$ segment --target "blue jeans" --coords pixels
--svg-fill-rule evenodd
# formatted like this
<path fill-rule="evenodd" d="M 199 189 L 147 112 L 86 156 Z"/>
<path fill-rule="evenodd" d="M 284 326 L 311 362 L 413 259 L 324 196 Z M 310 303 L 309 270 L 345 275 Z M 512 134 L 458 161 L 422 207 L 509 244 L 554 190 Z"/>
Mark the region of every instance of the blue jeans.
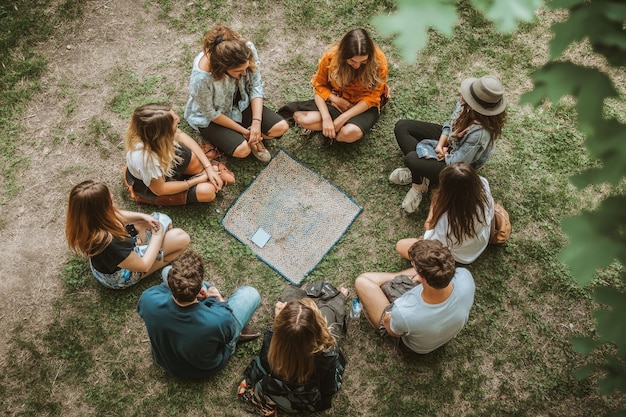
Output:
<path fill-rule="evenodd" d="M 236 339 L 238 339 L 241 331 L 247 324 L 250 320 L 253 314 L 260 304 L 261 300 L 261 297 L 259 293 L 255 288 L 248 286 L 242 286 L 237 289 L 228 299 L 226 302 L 231 308 L 237 323 L 237 335 Z"/>

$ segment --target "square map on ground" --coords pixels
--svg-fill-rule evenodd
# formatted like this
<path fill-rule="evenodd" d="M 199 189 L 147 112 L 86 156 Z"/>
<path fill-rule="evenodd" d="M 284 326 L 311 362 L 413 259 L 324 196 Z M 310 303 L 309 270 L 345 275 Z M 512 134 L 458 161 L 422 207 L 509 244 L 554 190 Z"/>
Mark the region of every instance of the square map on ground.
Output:
<path fill-rule="evenodd" d="M 303 165 L 281 150 L 228 210 L 221 223 L 229 233 L 246 245 L 263 261 L 289 281 L 299 285 L 343 235 L 362 210 L 350 197 L 316 173 Z M 262 248 L 253 243 L 252 239 L 260 227 L 271 236 Z"/>

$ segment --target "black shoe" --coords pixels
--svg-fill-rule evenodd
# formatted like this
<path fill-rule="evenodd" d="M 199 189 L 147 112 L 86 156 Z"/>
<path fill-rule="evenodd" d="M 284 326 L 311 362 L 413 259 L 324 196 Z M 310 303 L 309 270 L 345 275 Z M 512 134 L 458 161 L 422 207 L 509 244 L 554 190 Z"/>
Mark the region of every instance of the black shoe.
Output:
<path fill-rule="evenodd" d="M 248 326 L 246 326 L 241 332 L 239 336 L 238 343 L 245 343 L 249 341 L 255 340 L 261 336 L 261 332 L 258 331 Z"/>
<path fill-rule="evenodd" d="M 334 139 L 330 138 L 327 137 L 322 135 L 323 138 L 322 145 L 323 148 L 330 148 L 334 143 L 335 142 Z"/>

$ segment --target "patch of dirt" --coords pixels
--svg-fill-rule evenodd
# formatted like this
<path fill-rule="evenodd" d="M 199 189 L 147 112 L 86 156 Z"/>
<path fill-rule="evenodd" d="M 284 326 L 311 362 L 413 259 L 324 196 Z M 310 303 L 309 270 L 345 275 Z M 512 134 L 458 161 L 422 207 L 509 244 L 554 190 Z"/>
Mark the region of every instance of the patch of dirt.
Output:
<path fill-rule="evenodd" d="M 23 190 L 3 207 L 3 227 L 0 231 L 0 250 L 3 254 L 0 270 L 0 291 L 3 295 L 0 299 L 0 358 L 5 358 L 13 327 L 22 324 L 42 330 L 49 321 L 52 301 L 62 292 L 61 269 L 69 254 L 64 234 L 65 214 L 68 193 L 72 186 L 87 178 L 96 178 L 109 184 L 114 192 L 121 182 L 121 167 L 124 159 L 122 139 L 128 121 L 104 108 L 115 92 L 108 79 L 116 67 L 130 65 L 130 70 L 143 76 L 156 75 L 167 77 L 168 83 L 180 93 L 174 105 L 183 105 L 186 98 L 186 73 L 171 57 L 178 57 L 184 45 L 195 45 L 195 37 L 171 33 L 164 22 L 155 20 L 156 13 L 146 11 L 142 2 L 110 0 L 106 1 L 91 1 L 83 5 L 85 16 L 63 40 L 51 39 L 38 46 L 49 60 L 48 70 L 41 80 L 42 90 L 31 102 L 21 121 L 24 128 L 15 140 L 21 143 L 20 150 L 28 159 L 28 167 L 20 174 Z M 103 159 L 97 146 L 87 148 L 78 144 L 88 136 L 89 121 L 95 117 L 111 122 L 111 130 L 119 135 L 119 143 L 98 145 L 111 149 L 109 158 Z"/>

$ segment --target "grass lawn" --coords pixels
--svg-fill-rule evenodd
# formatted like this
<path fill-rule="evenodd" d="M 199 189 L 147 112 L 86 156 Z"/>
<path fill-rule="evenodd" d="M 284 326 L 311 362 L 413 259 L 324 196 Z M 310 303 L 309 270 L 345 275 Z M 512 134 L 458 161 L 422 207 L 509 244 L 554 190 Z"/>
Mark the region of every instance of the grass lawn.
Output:
<path fill-rule="evenodd" d="M 575 105 L 567 100 L 535 109 L 516 104 L 520 95 L 531 88 L 530 73 L 546 60 L 550 14 L 506 37 L 465 5 L 460 8 L 462 23 L 450 39 L 433 33 L 414 65 L 405 64 L 389 39 L 384 39 L 367 23 L 372 15 L 391 12 L 393 1 L 260 0 L 248 2 L 149 0 L 142 3 L 146 13 L 168 26 L 169 38 L 194 34 L 198 38 L 215 22 L 231 25 L 256 44 L 261 58 L 272 63 L 271 77 L 264 75 L 268 105 L 275 108 L 288 101 L 313 98 L 309 81 L 324 47 L 354 27 L 365 26 L 387 55 L 392 98 L 373 130 L 359 143 L 321 148 L 321 139 L 300 137 L 295 128 L 267 147 L 274 153 L 281 148 L 349 194 L 364 209 L 351 228 L 311 274 L 309 280 L 325 279 L 353 290 L 354 279 L 364 271 L 397 271 L 409 266 L 393 250 L 397 239 L 421 235 L 429 201 L 427 197 L 418 213 L 406 215 L 399 206 L 408 188 L 388 184 L 387 175 L 403 162 L 392 132 L 397 119 L 410 118 L 441 123 L 450 115 L 457 100 L 460 81 L 467 76 L 497 75 L 508 91 L 508 119 L 496 153 L 479 173 L 489 179 L 494 198 L 510 212 L 513 234 L 504 246 L 491 246 L 470 267 L 478 289 L 468 325 L 454 340 L 430 355 L 405 358 L 370 329 L 364 318 L 350 322 L 344 348 L 348 361 L 343 388 L 335 398 L 332 409 L 319 415 L 339 416 L 599 416 L 626 406 L 624 397 L 598 395 L 594 379 L 577 381 L 573 373 L 588 360 L 573 351 L 570 340 L 575 335 L 594 335 L 591 288 L 579 288 L 556 256 L 566 241 L 559 224 L 563 218 L 595 204 L 595 195 L 605 189 L 575 190 L 567 177 L 597 163 L 586 156 L 582 134 L 575 129 Z M 247 414 L 235 395 L 244 368 L 260 348 L 260 341 L 241 346 L 220 375 L 201 383 L 172 379 L 151 362 L 148 336 L 135 309 L 140 292 L 159 282 L 155 275 L 127 291 L 107 291 L 94 280 L 84 259 L 69 256 L 59 279 L 64 281 L 64 294 L 53 302 L 52 322 L 44 328 L 32 328 L 25 322 L 12 327 L 7 356 L 0 363 L 0 404 L 6 416 L 75 415 L 114 416 L 234 416 Z M 263 168 L 264 164 L 252 159 L 228 161 L 238 180 L 209 205 L 162 209 L 192 236 L 191 248 L 206 259 L 210 278 L 226 295 L 242 284 L 258 287 L 264 299 L 252 322 L 259 329 L 269 324 L 274 303 L 287 282 L 227 233 L 219 223 L 227 208 Z M 87 121 L 87 135 L 70 143 L 122 167 L 124 151 L 116 145 L 123 132 L 115 128 L 138 104 L 167 99 L 181 116 L 187 94 L 174 87 L 188 75 L 197 44 L 179 50 L 177 56 L 155 56 L 165 75 L 145 74 L 133 69 L 131 55 L 107 77 L 107 111 Z M 36 55 L 28 89 L 5 97 L 3 106 L 19 110 L 0 114 L 0 158 L 4 166 L 27 165 L 28 155 L 20 154 L 6 139 L 20 130 L 19 111 L 41 88 L 36 82 L 45 67 L 45 58 Z M 21 36 L 42 39 L 52 31 L 60 42 L 82 15 L 81 1 L 53 2 L 40 0 L 34 4 L 59 19 L 55 25 Z M 68 83 L 59 100 L 70 118 L 85 86 Z M 110 185 L 120 206 L 149 213 L 153 208 L 133 203 L 126 194 L 120 180 Z M 2 176 L 1 201 L 20 196 L 20 176 Z M 600 273 L 595 282 L 617 283 L 618 266 Z M 6 47 L 30 58 L 31 45 L 26 42 Z M 624 115 L 624 93 L 610 104 Z M 50 145 L 61 150 L 68 144 L 60 139 Z M 80 169 L 66 171 L 80 182 Z"/>

